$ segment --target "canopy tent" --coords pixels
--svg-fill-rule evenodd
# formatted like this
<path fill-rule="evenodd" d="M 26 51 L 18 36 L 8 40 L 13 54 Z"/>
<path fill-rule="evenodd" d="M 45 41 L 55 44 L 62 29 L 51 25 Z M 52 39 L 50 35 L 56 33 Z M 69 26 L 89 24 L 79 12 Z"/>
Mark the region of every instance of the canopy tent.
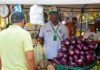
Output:
<path fill-rule="evenodd" d="M 46 5 L 46 7 L 51 5 L 52 6 L 52 5 L 56 5 L 58 8 L 64 8 L 65 11 L 65 8 L 69 8 L 70 13 L 71 12 L 71 7 L 72 9 L 79 10 L 79 12 L 81 12 L 81 15 L 83 13 L 82 10 L 84 7 L 86 9 L 95 11 L 94 9 L 96 9 L 96 11 L 99 11 L 100 12 L 100 0 L 0 0 L 0 4 L 23 4 L 23 5 L 30 5 L 29 7 L 30 7 L 31 5 L 33 5 L 33 4 L 44 5 L 45 6 Z M 82 25 L 81 25 L 81 28 L 82 28 Z M 87 10 L 86 11 L 88 12 Z M 29 9 L 29 8 L 28 8 Z M 48 8 L 47 8 L 48 9 Z M 68 9 L 67 9 L 68 10 Z M 84 11 L 85 11 L 85 10 Z M 82 17 L 82 16 L 81 16 Z M 80 31 L 81 31 L 81 30 Z"/>
<path fill-rule="evenodd" d="M 80 9 L 84 7 L 84 4 L 88 4 L 85 6 L 85 9 L 87 12 L 90 11 L 90 10 L 87 9 L 95 9 L 95 10 L 93 10 L 94 11 L 98 12 L 98 11 L 100 11 L 100 0 L 0 0 L 0 4 L 23 4 L 23 5 L 33 5 L 33 4 L 38 4 L 38 5 L 46 5 L 47 8 L 44 8 L 48 10 L 48 7 L 47 6 L 50 6 L 50 5 L 56 5 L 57 7 L 60 8 L 61 11 L 70 11 L 71 9 L 75 9 L 73 11 L 77 11 L 80 12 Z M 29 9 L 30 6 L 28 8 Z M 64 10 L 63 9 L 64 9 Z M 91 11 L 92 11 L 92 10 Z"/>
<path fill-rule="evenodd" d="M 100 3 L 100 0 L 0 0 L 0 4 L 33 4 L 46 5 L 63 5 L 76 4 L 95 4 Z"/>

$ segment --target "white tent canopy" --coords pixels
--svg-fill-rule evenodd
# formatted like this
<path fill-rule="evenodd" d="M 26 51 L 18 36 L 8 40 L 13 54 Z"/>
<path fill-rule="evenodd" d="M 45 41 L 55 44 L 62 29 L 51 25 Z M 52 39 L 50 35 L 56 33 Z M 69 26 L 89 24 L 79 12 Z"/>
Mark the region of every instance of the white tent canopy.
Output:
<path fill-rule="evenodd" d="M 33 4 L 46 5 L 63 5 L 76 4 L 100 4 L 100 0 L 0 0 L 0 4 Z"/>

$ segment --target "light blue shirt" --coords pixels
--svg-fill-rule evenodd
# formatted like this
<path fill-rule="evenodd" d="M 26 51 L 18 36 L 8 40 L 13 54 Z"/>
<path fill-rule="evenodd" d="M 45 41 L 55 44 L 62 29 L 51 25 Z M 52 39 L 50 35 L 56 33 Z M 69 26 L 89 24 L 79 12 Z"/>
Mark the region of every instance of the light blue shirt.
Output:
<path fill-rule="evenodd" d="M 51 26 L 52 23 L 50 22 L 47 23 L 41 27 L 39 35 L 41 37 L 44 39 L 44 50 L 45 50 L 45 53 L 48 59 L 52 59 L 52 58 L 57 56 L 58 50 L 60 48 L 60 43 L 61 43 L 61 41 L 62 41 L 70 36 L 68 36 L 69 34 L 68 34 L 68 29 L 63 24 L 59 23 L 59 28 L 58 28 L 57 33 L 58 33 L 59 37 L 57 36 L 57 41 L 55 41 L 53 40 L 53 37 L 55 35 L 55 32 L 53 31 L 53 28 Z M 55 28 L 55 31 L 57 29 L 58 25 L 55 26 L 53 26 Z M 60 38 L 59 38 L 60 37 Z"/>

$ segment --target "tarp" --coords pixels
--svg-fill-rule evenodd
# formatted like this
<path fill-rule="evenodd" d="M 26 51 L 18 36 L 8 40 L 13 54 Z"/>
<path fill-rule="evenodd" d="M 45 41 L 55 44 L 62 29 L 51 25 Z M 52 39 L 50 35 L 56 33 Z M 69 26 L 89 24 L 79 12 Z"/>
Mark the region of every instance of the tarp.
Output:
<path fill-rule="evenodd" d="M 100 0 L 0 0 L 0 4 L 33 4 L 46 5 L 65 5 L 68 4 L 66 5 L 73 4 L 95 4 L 99 3 L 100 5 Z"/>

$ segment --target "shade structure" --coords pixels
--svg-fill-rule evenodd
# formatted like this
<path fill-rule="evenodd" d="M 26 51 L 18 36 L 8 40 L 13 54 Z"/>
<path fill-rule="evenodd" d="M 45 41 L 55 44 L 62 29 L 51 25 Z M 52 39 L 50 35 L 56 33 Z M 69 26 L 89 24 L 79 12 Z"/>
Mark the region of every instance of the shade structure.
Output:
<path fill-rule="evenodd" d="M 33 4 L 46 5 L 65 5 L 68 4 L 66 5 L 71 4 L 95 4 L 100 3 L 100 0 L 0 0 L 0 4 Z"/>

